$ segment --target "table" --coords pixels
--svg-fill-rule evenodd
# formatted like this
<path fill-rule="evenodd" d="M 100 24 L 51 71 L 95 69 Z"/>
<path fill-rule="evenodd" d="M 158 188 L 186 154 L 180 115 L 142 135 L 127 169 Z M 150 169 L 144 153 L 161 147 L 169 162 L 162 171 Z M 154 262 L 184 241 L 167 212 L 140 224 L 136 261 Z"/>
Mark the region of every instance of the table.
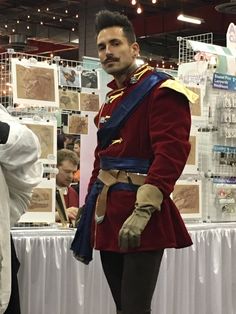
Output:
<path fill-rule="evenodd" d="M 74 259 L 70 250 L 70 244 L 73 238 L 75 230 L 52 229 L 46 229 L 12 230 L 13 239 L 15 244 L 18 257 L 21 263 L 19 274 L 19 280 L 22 314 L 115 314 L 115 309 L 108 286 L 102 271 L 98 252 L 94 251 L 94 260 L 87 266 Z M 152 314 L 236 314 L 236 223 L 206 224 L 187 225 L 194 243 L 191 247 L 179 250 L 167 249 L 164 253 L 157 285 L 154 294 L 152 308 Z"/>

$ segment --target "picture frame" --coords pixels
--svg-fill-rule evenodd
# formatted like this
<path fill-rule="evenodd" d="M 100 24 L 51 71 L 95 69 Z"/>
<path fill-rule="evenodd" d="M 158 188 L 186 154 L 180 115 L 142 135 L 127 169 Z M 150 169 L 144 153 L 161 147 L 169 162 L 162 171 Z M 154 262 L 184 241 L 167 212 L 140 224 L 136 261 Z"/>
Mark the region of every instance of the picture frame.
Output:
<path fill-rule="evenodd" d="M 66 86 L 72 88 L 81 88 L 81 72 L 80 68 L 68 66 L 59 66 L 59 85 L 62 86 Z"/>
<path fill-rule="evenodd" d="M 194 127 L 192 127 L 190 133 L 189 140 L 191 147 L 189 155 L 185 166 L 183 170 L 183 174 L 194 174 L 198 173 L 199 154 L 199 150 L 198 152 L 199 146 L 198 132 L 197 129 Z"/>
<path fill-rule="evenodd" d="M 187 219 L 190 218 L 201 218 L 202 216 L 202 184 L 201 180 L 187 181 L 189 180 L 178 180 L 175 185 L 174 190 L 171 195 L 171 197 L 176 206 L 179 210 L 182 217 Z"/>
<path fill-rule="evenodd" d="M 75 110 L 75 111 L 79 110 L 79 104 L 80 100 L 78 92 L 76 91 L 65 89 L 59 89 L 59 106 L 61 110 Z"/>
<path fill-rule="evenodd" d="M 81 87 L 87 89 L 95 89 L 95 90 L 99 89 L 99 75 L 98 71 L 93 69 L 94 70 L 84 69 L 81 72 Z"/>
<path fill-rule="evenodd" d="M 20 218 L 19 223 L 45 223 L 49 224 L 55 222 L 55 191 L 56 183 L 54 178 L 49 179 L 43 178 L 41 182 L 34 188 L 32 193 L 31 202 L 28 208 L 25 212 Z"/>
<path fill-rule="evenodd" d="M 63 132 L 66 134 L 70 134 L 74 135 L 81 134 L 88 134 L 88 116 L 86 115 L 82 115 L 78 113 L 69 113 L 63 112 L 62 115 Z"/>
<path fill-rule="evenodd" d="M 201 86 L 197 85 L 187 85 L 186 88 L 187 88 L 193 92 L 198 95 L 198 98 L 195 103 L 193 103 L 189 102 L 191 115 L 192 119 L 197 120 L 201 120 L 204 118 L 203 113 L 203 96 L 204 94 L 203 89 Z"/>
<path fill-rule="evenodd" d="M 57 121 L 49 120 L 35 120 L 32 118 L 22 118 L 18 120 L 25 125 L 36 135 L 39 140 L 40 146 L 41 146 L 41 150 L 40 161 L 45 164 L 56 164 L 57 148 Z"/>
<path fill-rule="evenodd" d="M 59 107 L 58 79 L 58 75 L 57 68 L 56 64 L 51 64 L 44 62 L 40 62 L 33 58 L 25 59 L 11 58 L 12 76 L 12 83 L 13 99 L 13 103 L 20 105 L 23 107 L 33 106 L 34 107 Z"/>
<path fill-rule="evenodd" d="M 83 111 L 98 112 L 99 110 L 99 95 L 94 93 L 86 93 L 82 92 L 77 95 L 79 96 L 80 110 Z"/>

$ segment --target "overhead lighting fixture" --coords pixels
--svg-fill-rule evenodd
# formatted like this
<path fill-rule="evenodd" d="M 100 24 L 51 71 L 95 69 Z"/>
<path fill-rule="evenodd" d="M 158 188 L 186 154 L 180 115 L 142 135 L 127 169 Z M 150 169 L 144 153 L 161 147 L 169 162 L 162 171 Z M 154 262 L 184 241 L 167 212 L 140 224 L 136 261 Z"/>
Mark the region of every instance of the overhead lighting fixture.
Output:
<path fill-rule="evenodd" d="M 196 24 L 200 24 L 204 22 L 204 20 L 200 18 L 195 17 L 186 15 L 184 14 L 179 14 L 177 18 L 177 20 L 183 21 L 184 22 Z"/>

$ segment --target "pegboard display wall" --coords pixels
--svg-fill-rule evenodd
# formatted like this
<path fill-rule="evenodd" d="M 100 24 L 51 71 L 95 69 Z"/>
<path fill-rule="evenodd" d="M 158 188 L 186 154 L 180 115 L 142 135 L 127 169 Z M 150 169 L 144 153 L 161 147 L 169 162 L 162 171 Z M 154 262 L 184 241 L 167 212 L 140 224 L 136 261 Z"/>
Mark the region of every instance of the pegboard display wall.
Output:
<path fill-rule="evenodd" d="M 177 37 L 177 41 L 179 42 L 179 64 L 184 63 L 190 62 L 194 61 L 194 57 L 195 53 L 188 43 L 188 40 L 190 40 L 212 44 L 213 42 L 213 33 L 204 33 L 206 34 L 202 34 L 184 37 Z"/>

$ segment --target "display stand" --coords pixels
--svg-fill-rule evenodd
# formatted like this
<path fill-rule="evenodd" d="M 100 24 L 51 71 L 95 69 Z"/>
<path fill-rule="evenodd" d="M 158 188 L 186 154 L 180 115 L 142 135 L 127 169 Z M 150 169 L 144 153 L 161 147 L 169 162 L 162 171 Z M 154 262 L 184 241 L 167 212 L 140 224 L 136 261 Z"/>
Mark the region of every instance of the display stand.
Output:
<path fill-rule="evenodd" d="M 185 188 L 181 189 L 186 203 L 192 204 L 194 199 L 196 204 L 201 204 L 199 208 L 191 206 L 185 207 L 184 218 L 190 218 L 192 212 L 201 221 L 209 221 L 213 222 L 232 221 L 236 221 L 236 120 L 236 71 L 231 66 L 236 64 L 236 55 L 230 49 L 196 41 L 191 38 L 191 40 L 186 40 L 185 45 L 186 49 L 185 56 L 188 60 L 187 56 L 192 58 L 192 62 L 183 63 L 179 66 L 178 75 L 179 80 L 189 88 L 199 94 L 199 101 L 195 104 L 191 104 L 192 126 L 198 131 L 195 135 L 197 140 L 192 147 L 198 155 L 197 168 L 195 172 L 191 169 L 185 169 L 179 181 L 185 179 Z M 180 183 L 177 181 L 177 188 Z"/>
<path fill-rule="evenodd" d="M 94 149 L 95 140 L 87 141 L 89 139 L 96 139 L 93 120 L 99 109 L 100 105 L 100 75 L 101 69 L 98 60 L 86 58 L 83 62 L 61 59 L 57 56 L 51 57 L 45 57 L 17 52 L 12 49 L 8 49 L 8 51 L 0 54 L 0 60 L 1 64 L 0 71 L 0 94 L 1 102 L 20 122 L 30 128 L 37 136 L 41 145 L 41 154 L 40 159 L 44 167 L 44 177 L 39 186 L 34 189 L 33 194 L 33 203 L 22 217 L 20 221 L 21 225 L 25 222 L 30 226 L 34 223 L 49 224 L 55 222 L 55 179 L 57 171 L 56 165 L 57 145 L 57 134 L 63 132 L 69 137 L 74 138 L 81 138 L 82 150 L 88 145 L 90 149 Z M 84 151 L 88 165 L 84 169 L 86 176 L 85 184 L 81 185 L 81 189 L 85 191 L 88 179 L 90 175 L 89 167 L 92 169 L 93 157 L 89 158 Z M 86 144 L 90 141 L 90 145 Z"/>

